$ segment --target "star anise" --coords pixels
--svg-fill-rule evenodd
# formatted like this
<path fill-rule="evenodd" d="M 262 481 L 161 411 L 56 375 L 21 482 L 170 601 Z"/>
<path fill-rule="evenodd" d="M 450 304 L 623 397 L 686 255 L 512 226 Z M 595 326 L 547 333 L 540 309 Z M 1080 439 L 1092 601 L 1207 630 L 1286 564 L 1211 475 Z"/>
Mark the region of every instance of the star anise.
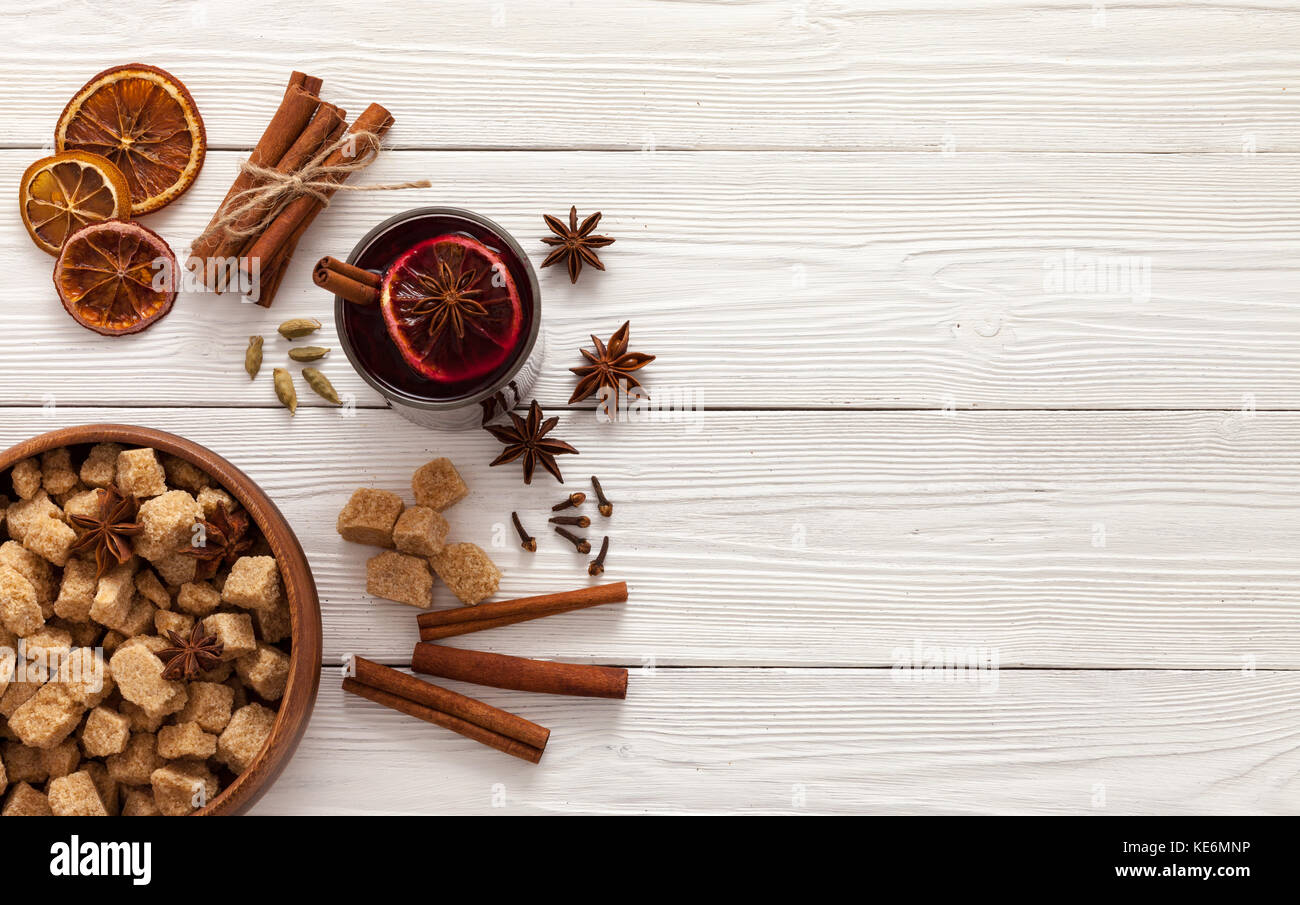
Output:
<path fill-rule="evenodd" d="M 605 268 L 593 249 L 606 247 L 615 241 L 612 237 L 591 234 L 599 222 L 602 214 L 597 212 L 585 218 L 580 227 L 577 222 L 576 205 L 570 210 L 568 227 L 555 216 L 544 214 L 544 219 L 549 229 L 554 233 L 555 237 L 544 237 L 541 241 L 556 248 L 548 254 L 541 266 L 546 267 L 561 261 L 566 261 L 571 283 L 576 283 L 584 263 L 603 271 Z"/>
<path fill-rule="evenodd" d="M 569 369 L 580 378 L 576 388 L 569 401 L 570 405 L 597 393 L 602 388 L 610 388 L 616 401 L 621 381 L 625 390 L 643 389 L 641 384 L 631 373 L 654 361 L 656 356 L 627 352 L 630 330 L 630 320 L 612 335 L 607 346 L 594 335 L 590 336 L 596 348 L 595 354 L 584 348 L 579 351 L 591 364 Z"/>
<path fill-rule="evenodd" d="M 132 550 L 127 538 L 139 534 L 142 529 L 134 520 L 138 511 L 138 503 L 132 498 L 125 497 L 114 487 L 98 490 L 98 511 L 95 516 L 69 515 L 70 522 L 86 532 L 72 545 L 71 552 L 78 553 L 93 549 L 97 568 L 96 578 L 101 577 L 111 566 L 126 563 L 132 557 Z"/>
<path fill-rule="evenodd" d="M 167 631 L 173 646 L 160 650 L 158 656 L 166 663 L 161 677 L 168 680 L 192 679 L 207 671 L 214 669 L 220 664 L 224 645 L 215 635 L 205 633 L 202 621 L 196 621 L 187 638 L 176 632 Z"/>
<path fill-rule="evenodd" d="M 419 276 L 421 296 L 409 309 L 411 317 L 423 323 L 432 340 L 436 341 L 449 326 L 457 339 L 464 339 L 466 320 L 489 315 L 487 309 L 473 297 L 480 295 L 482 290 L 468 288 L 474 285 L 479 277 L 475 269 L 457 273 L 446 261 L 439 261 L 437 275 L 427 274 Z"/>
<path fill-rule="evenodd" d="M 200 547 L 190 543 L 177 552 L 197 558 L 196 580 L 204 580 L 212 577 L 222 565 L 230 566 L 253 545 L 253 538 L 248 536 L 249 518 L 244 511 L 228 512 L 224 503 L 218 503 L 210 520 L 200 519 L 198 523 L 203 526 L 203 543 Z"/>
<path fill-rule="evenodd" d="M 510 462 L 523 457 L 524 483 L 530 485 L 536 465 L 540 464 L 563 484 L 563 478 L 554 457 L 563 454 L 578 454 L 578 450 L 566 442 L 545 437 L 559 422 L 558 416 L 542 420 L 543 411 L 535 399 L 531 404 L 527 420 L 512 412 L 508 413 L 512 423 L 508 425 L 490 425 L 485 428 L 507 447 L 490 465 L 494 466 Z"/>

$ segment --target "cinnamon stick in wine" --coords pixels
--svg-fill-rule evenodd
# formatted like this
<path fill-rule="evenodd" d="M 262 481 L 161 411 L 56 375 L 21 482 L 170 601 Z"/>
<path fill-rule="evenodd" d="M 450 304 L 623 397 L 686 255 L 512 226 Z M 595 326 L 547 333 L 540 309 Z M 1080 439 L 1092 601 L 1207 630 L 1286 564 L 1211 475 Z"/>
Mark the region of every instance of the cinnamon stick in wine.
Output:
<path fill-rule="evenodd" d="M 537 660 L 443 646 L 424 642 L 416 643 L 411 669 L 418 672 L 487 686 L 542 693 L 622 699 L 626 697 L 628 674 L 626 669 Z"/>
<path fill-rule="evenodd" d="M 342 686 L 344 690 L 403 713 L 456 732 L 464 736 L 533 763 L 540 762 L 543 751 L 436 709 L 360 682 L 353 678 L 345 678 Z"/>
<path fill-rule="evenodd" d="M 378 301 L 382 280 L 377 274 L 328 256 L 319 261 L 313 270 L 313 279 L 316 285 L 353 303 L 368 306 L 373 305 Z"/>
<path fill-rule="evenodd" d="M 606 604 L 624 602 L 628 596 L 626 583 L 620 582 L 556 593 L 421 614 L 417 617 L 421 641 L 432 641 L 463 634 L 517 623 L 552 615 Z"/>

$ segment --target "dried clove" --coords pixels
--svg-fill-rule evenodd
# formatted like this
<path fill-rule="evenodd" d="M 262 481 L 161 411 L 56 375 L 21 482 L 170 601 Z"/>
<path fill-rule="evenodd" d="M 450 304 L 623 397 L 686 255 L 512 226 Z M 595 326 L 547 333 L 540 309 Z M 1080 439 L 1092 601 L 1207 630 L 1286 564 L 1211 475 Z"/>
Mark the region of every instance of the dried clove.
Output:
<path fill-rule="evenodd" d="M 550 523 L 562 525 L 571 525 L 583 528 L 589 527 L 591 522 L 589 517 L 585 516 L 556 516 L 549 519 Z"/>
<path fill-rule="evenodd" d="M 590 553 L 591 549 L 591 545 L 586 539 L 578 537 L 565 529 L 557 526 L 554 531 L 574 545 L 578 553 L 585 554 Z"/>
<path fill-rule="evenodd" d="M 608 552 L 609 544 L 609 537 L 605 535 L 598 556 L 589 564 L 588 569 L 589 575 L 593 577 L 601 575 L 604 571 L 604 561 Z"/>
<path fill-rule="evenodd" d="M 583 504 L 586 499 L 586 495 L 581 492 L 573 492 L 567 499 L 552 507 L 552 511 L 560 511 L 569 508 L 575 508 Z"/>
<path fill-rule="evenodd" d="M 537 546 L 536 539 L 528 534 L 523 527 L 518 516 L 517 512 L 512 512 L 512 520 L 521 540 L 521 547 L 530 552 L 536 552 Z"/>
<path fill-rule="evenodd" d="M 598 509 L 601 515 L 607 518 L 612 515 L 613 507 L 612 502 L 607 499 L 597 477 L 593 475 L 591 481 L 599 503 Z"/>

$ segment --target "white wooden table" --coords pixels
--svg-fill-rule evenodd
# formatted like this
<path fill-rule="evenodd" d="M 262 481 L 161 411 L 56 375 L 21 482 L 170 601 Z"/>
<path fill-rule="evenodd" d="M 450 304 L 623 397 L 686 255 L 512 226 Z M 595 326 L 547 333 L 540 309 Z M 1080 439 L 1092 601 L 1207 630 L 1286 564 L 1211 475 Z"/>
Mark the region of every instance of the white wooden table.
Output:
<path fill-rule="evenodd" d="M 1295 270 L 1300 153 L 1300 14 L 1291 3 L 882 2 L 394 2 L 358 8 L 340 0 L 172 3 L 2 0 L 7 44 L 0 81 L 0 182 L 9 186 L 45 147 L 66 98 L 100 68 L 140 59 L 186 81 L 207 120 L 210 155 L 192 192 L 146 222 L 182 251 L 206 222 L 297 68 L 325 78 L 324 96 L 353 112 L 376 100 L 396 114 L 390 152 L 360 181 L 433 180 L 431 190 L 341 196 L 307 234 L 273 310 L 186 294 L 166 320 L 140 337 L 104 340 L 71 323 L 50 288 L 51 260 L 31 246 L 16 216 L 0 217 L 0 270 L 5 286 L 0 343 L 0 444 L 66 424 L 122 420 L 172 430 L 212 447 L 258 479 L 290 518 L 311 558 L 322 596 L 327 664 L 315 715 L 296 757 L 258 813 L 469 812 L 1298 812 L 1300 801 L 1300 359 Z M 323 369 L 358 405 L 351 418 L 307 398 L 293 420 L 240 367 L 247 337 L 300 314 L 325 319 L 324 344 L 337 349 L 330 302 L 308 277 L 319 255 L 345 253 L 368 227 L 397 210 L 433 202 L 467 207 L 502 222 L 541 263 L 542 212 L 603 210 L 607 269 L 571 285 L 557 267 L 540 275 L 552 354 L 536 395 L 583 454 L 563 461 L 570 491 L 598 473 L 617 502 L 607 578 L 631 583 L 630 603 L 457 639 L 467 647 L 632 668 L 627 701 L 568 699 L 458 686 L 554 730 L 543 764 L 534 767 L 340 693 L 336 664 L 348 651 L 403 665 L 415 640 L 414 610 L 364 594 L 365 549 L 339 540 L 333 519 L 354 486 L 407 490 L 410 471 L 436 454 L 453 458 L 473 490 L 450 514 L 455 535 L 490 548 L 505 570 L 502 597 L 564 589 L 586 581 L 581 559 L 539 529 L 561 490 L 545 477 L 524 489 L 517 468 L 487 468 L 498 447 L 488 434 L 423 432 L 400 419 L 333 353 Z M 634 348 L 660 356 L 644 373 L 651 391 L 691 390 L 707 409 L 695 423 L 598 425 L 587 408 L 566 408 L 578 346 L 631 318 Z M 996 675 L 902 674 L 891 668 L 916 645 L 996 654 Z M 1082 283 L 1085 263 L 1132 259 L 1150 272 L 1150 294 Z M 502 528 L 512 508 L 526 515 L 542 550 L 525 555 Z"/>

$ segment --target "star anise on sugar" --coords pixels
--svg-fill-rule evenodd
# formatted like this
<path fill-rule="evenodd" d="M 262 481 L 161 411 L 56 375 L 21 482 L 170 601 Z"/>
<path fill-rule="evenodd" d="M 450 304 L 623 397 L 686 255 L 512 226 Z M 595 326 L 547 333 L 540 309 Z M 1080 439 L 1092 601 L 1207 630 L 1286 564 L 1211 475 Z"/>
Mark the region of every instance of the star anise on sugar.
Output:
<path fill-rule="evenodd" d="M 133 498 L 125 497 L 114 487 L 98 490 L 98 510 L 95 516 L 69 515 L 71 523 L 85 532 L 72 546 L 71 552 L 78 553 L 93 550 L 97 569 L 96 576 L 97 581 L 112 566 L 125 563 L 131 558 L 133 551 L 127 538 L 140 534 L 142 527 L 134 521 L 138 511 L 138 504 Z"/>
<path fill-rule="evenodd" d="M 511 421 L 510 425 L 488 425 L 485 429 L 507 448 L 489 465 L 496 466 L 522 458 L 523 471 L 525 484 L 531 484 L 535 468 L 538 463 L 563 484 L 563 478 L 554 457 L 564 454 L 578 454 L 578 450 L 566 442 L 545 436 L 558 424 L 558 416 L 542 420 L 543 411 L 535 399 L 531 404 L 526 421 L 513 411 L 508 413 Z"/>
<path fill-rule="evenodd" d="M 600 211 L 587 216 L 579 226 L 575 206 L 570 210 L 568 227 L 558 217 L 543 214 L 547 227 L 556 235 L 542 238 L 541 242 L 554 247 L 540 266 L 545 267 L 565 261 L 572 284 L 576 283 L 584 263 L 603 271 L 605 268 L 594 250 L 612 244 L 616 239 L 601 235 L 591 235 L 602 215 Z"/>
<path fill-rule="evenodd" d="M 206 633 L 201 620 L 194 623 L 188 637 L 172 631 L 166 632 L 173 646 L 160 650 L 158 656 L 166 664 L 161 676 L 166 680 L 192 679 L 207 671 L 214 669 L 220 664 L 224 645 L 215 635 Z"/>
<path fill-rule="evenodd" d="M 580 378 L 568 404 L 577 402 L 596 394 L 603 388 L 609 388 L 616 402 L 621 383 L 624 391 L 644 388 L 632 373 L 655 360 L 656 356 L 627 352 L 630 333 L 630 321 L 625 323 L 611 337 L 607 346 L 593 334 L 591 338 L 595 346 L 595 353 L 584 349 L 579 350 L 590 364 L 569 369 Z M 608 398 L 605 407 L 608 411 Z"/>
<path fill-rule="evenodd" d="M 445 261 L 439 261 L 437 274 L 426 274 L 419 277 L 421 297 L 410 309 L 410 315 L 422 323 L 432 339 L 436 341 L 444 331 L 450 329 L 458 340 L 464 338 L 467 321 L 488 315 L 487 309 L 474 297 L 481 294 L 482 290 L 471 288 L 479 278 L 475 270 L 457 272 Z"/>
<path fill-rule="evenodd" d="M 224 503 L 218 503 L 210 520 L 200 519 L 198 524 L 202 525 L 201 544 L 197 544 L 199 537 L 177 552 L 197 558 L 196 580 L 205 580 L 212 577 L 223 565 L 230 566 L 253 546 L 253 538 L 248 535 L 249 521 L 247 513 L 241 510 L 230 513 Z"/>

